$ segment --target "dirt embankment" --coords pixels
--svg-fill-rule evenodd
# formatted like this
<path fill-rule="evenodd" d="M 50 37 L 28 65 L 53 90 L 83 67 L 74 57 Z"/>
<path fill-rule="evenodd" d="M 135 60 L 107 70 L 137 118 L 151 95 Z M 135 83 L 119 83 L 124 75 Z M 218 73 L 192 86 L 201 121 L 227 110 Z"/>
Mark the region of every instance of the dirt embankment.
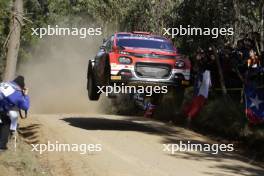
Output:
<path fill-rule="evenodd" d="M 0 167 L 1 173 L 0 175 L 19 176 L 49 176 L 51 175 L 49 169 L 50 168 L 45 167 L 41 161 L 40 163 L 39 157 L 33 152 L 31 152 L 32 148 L 26 143 L 22 137 L 18 137 L 18 139 L 16 145 L 16 149 L 15 146 L 14 139 L 10 140 L 9 146 L 9 150 L 5 152 L 0 153 Z M 24 131 L 26 135 L 27 135 L 33 131 L 31 130 L 35 131 L 33 126 L 30 126 L 27 131 Z"/>

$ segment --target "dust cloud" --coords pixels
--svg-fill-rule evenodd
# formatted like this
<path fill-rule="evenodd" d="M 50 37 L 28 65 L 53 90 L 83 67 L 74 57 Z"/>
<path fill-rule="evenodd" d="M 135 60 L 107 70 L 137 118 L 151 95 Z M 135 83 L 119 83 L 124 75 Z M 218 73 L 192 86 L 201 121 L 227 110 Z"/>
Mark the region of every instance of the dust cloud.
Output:
<path fill-rule="evenodd" d="M 92 102 L 88 99 L 86 87 L 86 80 L 88 60 L 94 57 L 99 47 L 102 43 L 102 36 L 89 36 L 83 40 L 78 37 L 50 36 L 42 39 L 33 47 L 31 52 L 32 58 L 23 63 L 20 64 L 18 73 L 24 75 L 31 99 L 31 113 L 94 113 L 101 112 L 107 100 L 103 96 L 99 102 Z"/>

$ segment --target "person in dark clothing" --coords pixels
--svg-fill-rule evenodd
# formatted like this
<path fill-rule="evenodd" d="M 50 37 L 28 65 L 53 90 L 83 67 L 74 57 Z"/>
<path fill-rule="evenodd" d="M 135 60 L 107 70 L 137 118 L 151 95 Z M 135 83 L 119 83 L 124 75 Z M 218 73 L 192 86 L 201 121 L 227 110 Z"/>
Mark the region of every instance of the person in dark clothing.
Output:
<path fill-rule="evenodd" d="M 10 130 L 9 131 L 11 121 L 10 120 L 10 119 L 7 114 L 8 113 L 1 112 L 0 115 L 1 119 L 0 130 L 0 150 L 5 150 L 7 149 L 7 145 L 9 136 Z"/>
<path fill-rule="evenodd" d="M 22 76 L 17 76 L 13 81 L 9 82 L 4 82 L 0 83 L 0 150 L 6 150 L 10 131 L 10 127 L 11 123 L 10 117 L 11 111 L 16 111 L 17 109 L 21 109 L 26 111 L 29 109 L 30 103 L 28 94 L 28 90 L 25 87 L 24 77 Z"/>

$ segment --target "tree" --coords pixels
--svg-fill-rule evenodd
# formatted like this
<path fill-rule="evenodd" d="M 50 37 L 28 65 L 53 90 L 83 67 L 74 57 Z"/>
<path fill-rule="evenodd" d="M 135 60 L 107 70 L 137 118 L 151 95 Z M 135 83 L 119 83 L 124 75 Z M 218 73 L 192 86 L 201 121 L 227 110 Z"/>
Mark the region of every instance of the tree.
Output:
<path fill-rule="evenodd" d="M 264 52 L 264 2 L 262 2 L 260 7 L 260 11 L 261 15 L 260 14 L 261 20 L 261 26 L 260 24 L 261 28 L 261 40 L 260 44 L 261 48 L 261 51 Z"/>
<path fill-rule="evenodd" d="M 233 0 L 234 12 L 235 12 L 234 15 L 234 29 L 233 44 L 235 45 L 239 39 L 240 33 L 240 20 L 241 16 L 240 11 L 240 7 L 239 0 Z"/>
<path fill-rule="evenodd" d="M 14 0 L 12 9 L 10 23 L 8 39 L 8 44 L 6 61 L 6 65 L 4 75 L 4 80 L 10 80 L 14 78 L 15 76 L 17 63 L 17 59 L 20 46 L 20 42 L 21 28 L 23 24 L 23 0 Z"/>

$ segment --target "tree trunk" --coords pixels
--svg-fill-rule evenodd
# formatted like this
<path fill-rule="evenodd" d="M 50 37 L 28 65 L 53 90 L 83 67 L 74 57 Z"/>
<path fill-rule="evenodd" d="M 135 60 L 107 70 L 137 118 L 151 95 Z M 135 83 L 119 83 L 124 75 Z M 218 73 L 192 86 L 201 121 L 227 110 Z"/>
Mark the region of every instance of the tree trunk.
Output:
<path fill-rule="evenodd" d="M 6 65 L 4 75 L 4 80 L 7 81 L 13 79 L 15 76 L 17 63 L 17 59 L 20 45 L 20 36 L 23 18 L 23 0 L 14 0 L 13 3 L 11 15 L 10 24 L 10 37 L 8 41 L 7 55 L 6 60 Z"/>
<path fill-rule="evenodd" d="M 227 94 L 227 89 L 225 83 L 223 72 L 219 57 L 219 55 L 215 47 L 213 47 L 214 55 L 215 57 L 218 70 L 219 78 L 220 83 L 222 91 L 222 93 L 225 97 Z"/>
<path fill-rule="evenodd" d="M 261 33 L 260 48 L 261 52 L 264 52 L 264 2 L 262 2 L 260 8 L 260 10 L 261 14 L 260 12 L 261 16 L 260 14 L 261 20 Z"/>
<path fill-rule="evenodd" d="M 240 32 L 240 11 L 239 0 L 233 0 L 233 6 L 235 15 L 234 20 L 235 20 L 234 25 L 234 30 L 233 41 L 233 45 L 236 45 L 239 38 Z"/>

